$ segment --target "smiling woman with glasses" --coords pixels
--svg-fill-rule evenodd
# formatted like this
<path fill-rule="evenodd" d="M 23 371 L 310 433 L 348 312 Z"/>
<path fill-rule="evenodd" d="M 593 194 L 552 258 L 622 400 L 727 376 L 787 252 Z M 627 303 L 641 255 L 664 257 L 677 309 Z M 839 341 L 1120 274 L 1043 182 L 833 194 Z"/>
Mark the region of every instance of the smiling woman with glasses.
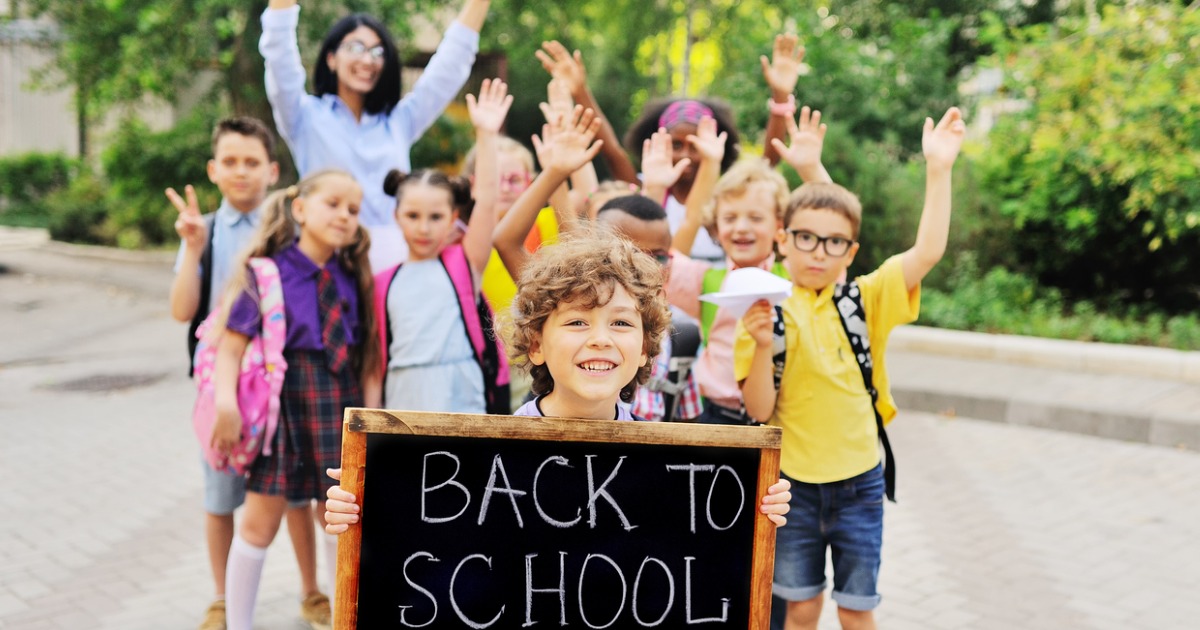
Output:
<path fill-rule="evenodd" d="M 394 201 L 383 192 L 382 184 L 390 169 L 411 172 L 410 149 L 452 101 L 468 79 L 478 50 L 479 33 L 490 4 L 489 0 L 466 0 L 456 21 L 448 28 L 440 45 L 409 93 L 401 99 L 400 78 L 401 67 L 395 42 L 385 25 L 369 15 L 355 14 L 340 19 L 329 29 L 313 65 L 313 94 L 308 93 L 297 37 L 300 8 L 295 0 L 271 0 L 262 17 L 263 34 L 258 47 L 265 60 L 267 93 L 280 136 L 287 142 L 301 177 L 312 171 L 330 167 L 348 170 L 364 187 L 361 222 L 371 233 L 370 257 L 373 268 L 383 269 L 407 258 L 407 247 L 392 216 Z"/>

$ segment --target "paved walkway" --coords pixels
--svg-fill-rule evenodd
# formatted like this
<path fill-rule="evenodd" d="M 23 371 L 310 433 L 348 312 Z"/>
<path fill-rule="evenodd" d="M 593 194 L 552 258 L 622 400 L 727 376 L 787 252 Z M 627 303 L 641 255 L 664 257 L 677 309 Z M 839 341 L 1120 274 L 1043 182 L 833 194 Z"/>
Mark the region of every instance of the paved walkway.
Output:
<path fill-rule="evenodd" d="M 59 260 L 61 275 L 27 276 L 18 272 L 39 256 L 49 265 L 53 254 L 0 253 L 0 264 L 18 271 L 0 275 L 0 425 L 4 430 L 0 456 L 7 483 L 0 505 L 0 628 L 187 629 L 196 625 L 212 591 L 202 537 L 200 497 L 202 482 L 188 416 L 193 388 L 184 375 L 183 326 L 168 319 L 165 300 L 169 271 L 163 264 L 89 262 L 81 270 Z M 1200 453 L 1024 426 L 908 412 L 899 417 L 891 430 L 899 459 L 899 503 L 887 509 L 879 620 L 886 629 L 927 628 L 1188 628 L 1200 626 L 1200 565 L 1193 560 L 1200 505 L 1186 499 L 1200 496 Z M 268 557 L 256 628 L 299 629 L 296 567 L 284 529 Z M 834 610 L 828 606 L 821 628 L 837 628 Z"/>

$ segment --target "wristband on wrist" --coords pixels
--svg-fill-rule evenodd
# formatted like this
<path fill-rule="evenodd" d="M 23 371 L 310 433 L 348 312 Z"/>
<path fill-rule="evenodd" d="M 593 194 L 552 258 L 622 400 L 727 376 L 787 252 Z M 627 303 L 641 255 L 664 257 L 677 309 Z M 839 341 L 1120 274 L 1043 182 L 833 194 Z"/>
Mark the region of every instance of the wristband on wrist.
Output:
<path fill-rule="evenodd" d="M 768 99 L 768 108 L 771 116 L 789 117 L 794 116 L 796 109 L 795 96 L 789 93 L 787 101 L 782 103 L 777 102 L 773 99 Z"/>

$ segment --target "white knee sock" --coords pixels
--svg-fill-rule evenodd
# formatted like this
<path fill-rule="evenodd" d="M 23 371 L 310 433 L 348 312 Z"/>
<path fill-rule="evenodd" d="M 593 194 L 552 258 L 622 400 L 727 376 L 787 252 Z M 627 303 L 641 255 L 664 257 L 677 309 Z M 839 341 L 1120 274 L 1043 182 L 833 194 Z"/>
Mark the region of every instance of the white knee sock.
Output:
<path fill-rule="evenodd" d="M 234 538 L 230 551 L 226 572 L 226 617 L 229 630 L 251 630 L 253 622 L 255 603 L 267 549 L 251 545 L 239 535 Z"/>
<path fill-rule="evenodd" d="M 336 591 L 336 577 L 337 555 L 338 536 L 319 532 L 318 535 L 323 541 L 323 545 L 325 558 L 325 566 L 328 589 L 328 594 L 332 607 Z"/>

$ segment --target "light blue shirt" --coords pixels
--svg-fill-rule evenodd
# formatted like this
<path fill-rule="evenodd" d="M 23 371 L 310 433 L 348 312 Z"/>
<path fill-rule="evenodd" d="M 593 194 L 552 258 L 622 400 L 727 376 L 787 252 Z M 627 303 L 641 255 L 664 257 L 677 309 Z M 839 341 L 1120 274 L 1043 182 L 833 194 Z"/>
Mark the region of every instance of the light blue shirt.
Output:
<path fill-rule="evenodd" d="M 397 272 L 387 293 L 387 323 L 390 333 L 390 345 L 387 349 L 387 373 L 384 404 L 388 409 L 486 414 L 486 401 L 483 374 L 467 334 L 455 288 L 440 259 L 406 262 Z"/>
<path fill-rule="evenodd" d="M 212 267 L 209 307 L 211 312 L 219 303 L 223 290 L 240 255 L 249 244 L 257 229 L 261 214 L 261 208 L 257 208 L 248 213 L 242 213 L 222 199 L 213 222 L 212 247 Z M 181 243 L 175 266 L 176 273 L 181 266 L 186 245 Z M 202 278 L 204 270 L 201 266 L 198 270 Z"/>
<path fill-rule="evenodd" d="M 412 89 L 388 114 L 363 113 L 360 121 L 335 93 L 316 97 L 306 92 L 306 77 L 297 41 L 298 5 L 280 10 L 266 10 L 261 17 L 263 33 L 258 46 L 266 65 L 266 89 L 278 130 L 288 145 L 301 176 L 323 168 L 339 168 L 350 172 L 363 188 L 364 196 L 360 222 L 367 227 L 395 225 L 394 215 L 395 199 L 383 193 L 382 184 L 391 168 L 410 173 L 410 148 L 437 119 L 466 83 L 478 50 L 479 34 L 457 21 L 451 25 L 437 51 Z"/>

